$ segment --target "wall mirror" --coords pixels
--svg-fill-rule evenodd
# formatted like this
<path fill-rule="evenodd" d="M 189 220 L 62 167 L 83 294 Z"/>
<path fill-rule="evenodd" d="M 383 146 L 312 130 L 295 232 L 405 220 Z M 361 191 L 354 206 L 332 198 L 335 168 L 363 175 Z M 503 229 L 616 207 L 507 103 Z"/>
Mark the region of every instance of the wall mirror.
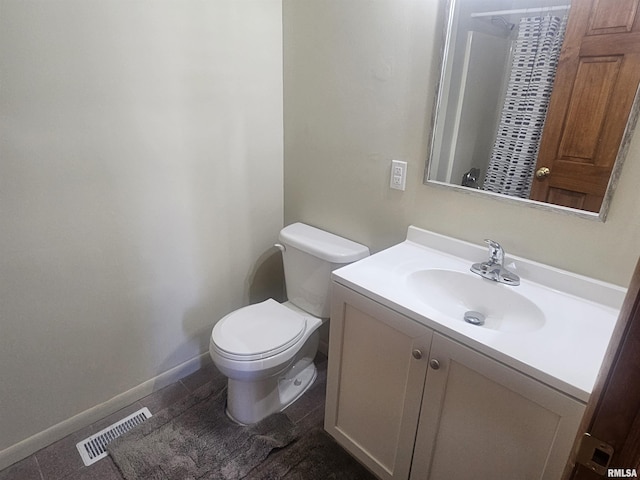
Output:
<path fill-rule="evenodd" d="M 636 33 L 636 11 L 629 2 L 570 0 L 448 0 L 440 79 L 434 113 L 432 138 L 424 183 L 454 188 L 467 193 L 492 196 L 503 201 L 522 203 L 539 208 L 558 210 L 604 221 L 636 119 L 636 96 L 640 74 L 638 55 L 640 49 L 630 36 Z"/>

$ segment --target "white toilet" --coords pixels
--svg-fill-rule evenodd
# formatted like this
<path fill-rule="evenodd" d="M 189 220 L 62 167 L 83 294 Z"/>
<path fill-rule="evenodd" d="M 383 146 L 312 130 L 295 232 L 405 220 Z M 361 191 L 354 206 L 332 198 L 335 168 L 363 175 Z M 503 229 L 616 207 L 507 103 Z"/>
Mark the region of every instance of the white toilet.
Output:
<path fill-rule="evenodd" d="M 318 328 L 329 318 L 330 300 L 329 296 L 331 271 L 369 255 L 368 247 L 301 223 L 295 223 L 281 230 L 277 246 L 282 250 L 288 301 L 281 304 L 272 299 L 236 310 L 218 321 L 212 332 L 210 343 L 210 354 L 217 368 L 228 377 L 227 414 L 238 423 L 252 424 L 271 414 L 282 410 L 299 398 L 311 385 L 316 377 L 316 368 L 313 361 L 317 351 L 319 338 Z"/>

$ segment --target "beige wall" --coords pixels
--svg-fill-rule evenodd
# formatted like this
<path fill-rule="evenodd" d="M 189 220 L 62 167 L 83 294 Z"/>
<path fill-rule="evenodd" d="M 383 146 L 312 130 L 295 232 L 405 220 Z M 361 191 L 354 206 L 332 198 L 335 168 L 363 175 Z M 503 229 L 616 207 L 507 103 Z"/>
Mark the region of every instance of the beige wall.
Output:
<path fill-rule="evenodd" d="M 0 461 L 17 458 L 15 444 L 207 352 L 210 332 L 216 319 L 249 301 L 257 277 L 266 277 L 262 266 L 282 225 L 282 25 L 280 0 L 107 1 L 63 0 L 0 0 L 0 425 Z"/>
<path fill-rule="evenodd" d="M 640 253 L 640 191 L 636 183 L 640 176 L 640 129 L 634 137 L 606 223 L 502 203 L 422 184 L 441 39 L 436 27 L 439 18 L 438 2 L 432 0 L 284 0 L 285 124 L 285 223 L 303 221 L 367 244 L 375 252 L 402 240 L 410 224 L 480 244 L 484 238 L 496 239 L 509 252 L 572 271 L 626 286 Z M 406 192 L 399 192 L 388 188 L 391 158 L 409 162 Z"/>

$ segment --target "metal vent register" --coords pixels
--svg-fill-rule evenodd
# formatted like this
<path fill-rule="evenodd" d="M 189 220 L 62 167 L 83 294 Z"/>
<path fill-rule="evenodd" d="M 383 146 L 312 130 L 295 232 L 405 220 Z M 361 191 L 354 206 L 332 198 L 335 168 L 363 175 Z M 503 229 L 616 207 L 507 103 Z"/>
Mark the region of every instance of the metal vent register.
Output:
<path fill-rule="evenodd" d="M 88 466 L 107 456 L 108 454 L 105 449 L 106 445 L 112 441 L 148 419 L 152 416 L 148 408 L 143 408 L 80 442 L 75 445 L 78 450 L 85 465 Z"/>

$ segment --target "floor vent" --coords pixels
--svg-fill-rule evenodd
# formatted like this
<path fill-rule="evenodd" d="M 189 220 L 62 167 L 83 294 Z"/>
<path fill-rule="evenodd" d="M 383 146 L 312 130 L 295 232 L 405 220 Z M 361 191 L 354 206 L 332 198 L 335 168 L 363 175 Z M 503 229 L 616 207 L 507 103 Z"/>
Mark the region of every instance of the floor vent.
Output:
<path fill-rule="evenodd" d="M 148 408 L 143 408 L 112 425 L 76 444 L 76 446 L 86 467 L 109 455 L 105 448 L 107 444 L 146 420 L 152 416 Z"/>

